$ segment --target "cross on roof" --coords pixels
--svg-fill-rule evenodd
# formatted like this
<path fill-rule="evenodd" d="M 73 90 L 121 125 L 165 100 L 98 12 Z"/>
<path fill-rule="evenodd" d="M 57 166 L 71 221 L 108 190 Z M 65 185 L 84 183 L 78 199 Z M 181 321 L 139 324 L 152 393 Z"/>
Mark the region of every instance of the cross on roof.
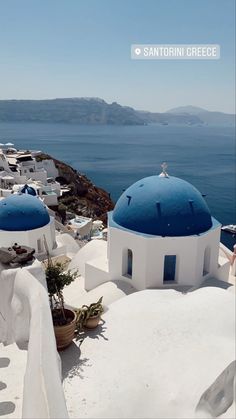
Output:
<path fill-rule="evenodd" d="M 166 162 L 163 162 L 161 165 L 162 171 L 160 175 L 158 176 L 165 177 L 169 177 L 166 171 L 166 170 L 168 166 Z"/>

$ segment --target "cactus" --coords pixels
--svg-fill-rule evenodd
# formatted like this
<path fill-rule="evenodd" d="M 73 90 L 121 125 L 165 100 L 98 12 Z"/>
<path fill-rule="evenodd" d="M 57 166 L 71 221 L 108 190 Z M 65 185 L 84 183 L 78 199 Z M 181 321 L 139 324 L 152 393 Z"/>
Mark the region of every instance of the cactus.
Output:
<path fill-rule="evenodd" d="M 103 311 L 102 301 L 103 297 L 102 297 L 95 303 L 93 303 L 88 306 L 86 305 L 84 305 L 80 308 L 75 310 L 77 316 L 76 321 L 77 326 L 78 330 L 82 329 L 85 325 L 87 320 L 92 317 L 96 317 L 101 315 Z"/>

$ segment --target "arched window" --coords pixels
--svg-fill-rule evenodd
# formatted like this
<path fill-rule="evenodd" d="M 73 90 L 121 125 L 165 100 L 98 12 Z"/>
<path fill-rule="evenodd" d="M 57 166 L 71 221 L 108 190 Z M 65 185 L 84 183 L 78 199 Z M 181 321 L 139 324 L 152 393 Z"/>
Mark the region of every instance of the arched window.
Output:
<path fill-rule="evenodd" d="M 163 283 L 165 283 L 174 282 L 176 279 L 176 255 L 166 255 L 164 261 L 164 268 Z"/>
<path fill-rule="evenodd" d="M 206 247 L 204 254 L 203 267 L 203 276 L 207 275 L 210 271 L 210 247 Z"/>
<path fill-rule="evenodd" d="M 123 275 L 126 276 L 130 278 L 132 278 L 133 268 L 133 253 L 131 249 L 126 249 L 123 253 Z"/>

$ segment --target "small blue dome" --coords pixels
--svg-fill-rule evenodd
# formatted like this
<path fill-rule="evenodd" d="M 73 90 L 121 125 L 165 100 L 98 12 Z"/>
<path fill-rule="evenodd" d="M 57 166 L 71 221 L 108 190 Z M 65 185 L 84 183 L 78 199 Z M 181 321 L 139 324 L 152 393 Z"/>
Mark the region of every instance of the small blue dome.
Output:
<path fill-rule="evenodd" d="M 26 184 L 21 190 L 21 193 L 29 194 L 33 196 L 36 196 L 36 192 L 34 188 L 29 186 L 29 185 Z"/>
<path fill-rule="evenodd" d="M 0 201 L 0 230 L 13 231 L 24 231 L 36 229 L 44 226 L 49 223 L 50 219 L 46 206 L 41 202 L 38 198 L 28 194 L 14 194 Z"/>
<path fill-rule="evenodd" d="M 212 227 L 212 221 L 210 212 L 208 207 L 200 192 L 193 186 L 189 183 L 181 179 L 174 177 L 161 177 L 156 175 L 142 179 L 131 186 L 121 195 L 115 206 L 112 216 L 114 222 L 123 227 L 136 232 L 153 235 L 168 236 L 188 236 L 202 233 L 208 230 Z"/>

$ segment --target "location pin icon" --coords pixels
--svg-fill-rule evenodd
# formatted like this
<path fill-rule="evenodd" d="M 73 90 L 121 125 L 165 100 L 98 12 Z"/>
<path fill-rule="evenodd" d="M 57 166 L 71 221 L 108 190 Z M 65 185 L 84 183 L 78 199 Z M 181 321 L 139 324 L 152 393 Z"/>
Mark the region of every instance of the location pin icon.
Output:
<path fill-rule="evenodd" d="M 139 48 L 135 48 L 135 53 L 137 56 L 141 54 L 141 49 Z"/>

